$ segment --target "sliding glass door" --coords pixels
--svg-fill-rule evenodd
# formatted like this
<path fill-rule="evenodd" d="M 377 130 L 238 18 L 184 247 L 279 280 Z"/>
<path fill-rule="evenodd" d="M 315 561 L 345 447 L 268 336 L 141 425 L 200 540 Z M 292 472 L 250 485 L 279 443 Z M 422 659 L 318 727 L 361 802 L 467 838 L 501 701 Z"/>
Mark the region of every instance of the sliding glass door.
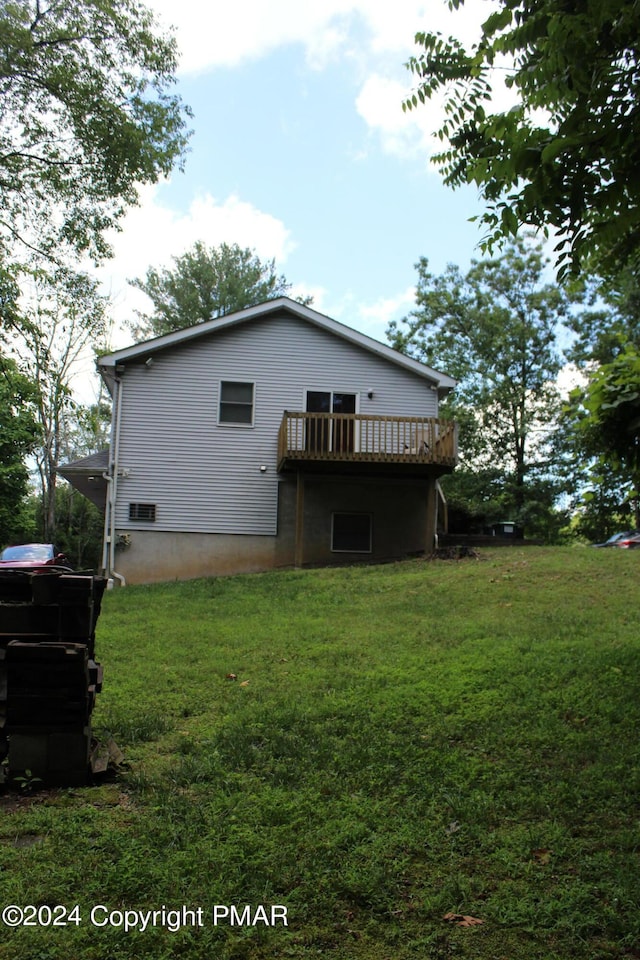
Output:
<path fill-rule="evenodd" d="M 325 416 L 325 417 L 308 417 L 306 435 L 306 449 L 315 452 L 353 452 L 355 448 L 355 421 L 351 418 Z M 328 391 L 315 391 L 309 390 L 306 394 L 306 412 L 317 414 L 356 414 L 357 394 Z"/>

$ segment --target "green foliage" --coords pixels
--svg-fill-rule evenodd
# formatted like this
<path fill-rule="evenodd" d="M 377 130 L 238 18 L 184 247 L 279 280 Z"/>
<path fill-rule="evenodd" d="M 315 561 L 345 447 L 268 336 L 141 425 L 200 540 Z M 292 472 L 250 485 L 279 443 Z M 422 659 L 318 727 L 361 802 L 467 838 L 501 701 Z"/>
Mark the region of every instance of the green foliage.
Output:
<path fill-rule="evenodd" d="M 145 279 L 130 280 L 131 285 L 145 293 L 153 304 L 153 313 L 138 312 L 139 324 L 132 324 L 132 330 L 137 340 L 144 340 L 197 324 L 287 294 L 291 286 L 284 277 L 276 274 L 274 260 L 264 262 L 250 249 L 224 243 L 216 247 L 208 248 L 201 242 L 196 242 L 193 248 L 182 255 L 173 258 L 174 268 L 149 268 Z"/>
<path fill-rule="evenodd" d="M 18 318 L 18 301 L 20 294 L 20 290 L 16 275 L 16 268 L 10 264 L 5 263 L 0 250 L 0 338 L 15 326 Z"/>
<path fill-rule="evenodd" d="M 24 267 L 21 272 L 22 294 L 19 317 L 12 330 L 11 347 L 23 371 L 33 385 L 33 396 L 39 431 L 35 453 L 44 508 L 43 535 L 46 543 L 54 539 L 56 529 L 55 508 L 55 493 L 58 466 L 63 456 L 65 419 L 74 408 L 72 382 L 77 363 L 84 353 L 98 347 L 104 340 L 106 333 L 105 299 L 99 294 L 97 281 L 85 274 L 61 267 L 46 270 L 41 267 Z"/>
<path fill-rule="evenodd" d="M 64 483 L 56 486 L 55 496 L 56 500 L 55 514 L 56 522 L 53 539 L 57 546 L 71 561 L 76 570 L 97 570 L 101 567 L 104 524 L 104 516 L 97 507 L 68 484 Z"/>
<path fill-rule="evenodd" d="M 519 491 L 512 478 L 498 466 L 475 470 L 458 468 L 450 475 L 443 477 L 440 482 L 447 501 L 450 533 L 483 533 L 494 523 L 517 517 L 517 524 L 524 528 L 529 538 L 545 543 L 564 542 L 566 538 L 565 529 L 570 520 L 567 508 L 557 505 L 562 486 L 557 479 L 529 477 L 526 486 L 526 501 L 519 505 Z"/>
<path fill-rule="evenodd" d="M 504 506 L 511 504 L 510 514 L 492 518 L 514 520 L 523 526 L 531 520 L 526 501 L 533 501 L 535 484 L 548 483 L 552 464 L 547 442 L 560 407 L 556 378 L 562 362 L 556 341 L 561 320 L 567 315 L 573 297 L 557 285 L 544 282 L 545 261 L 539 248 L 528 247 L 518 239 L 509 245 L 500 259 L 475 261 L 465 276 L 453 264 L 438 278 L 429 273 L 426 259 L 419 261 L 415 311 L 399 325 L 391 324 L 388 333 L 392 346 L 453 375 L 460 381 L 453 399 L 443 407 L 443 414 L 459 421 L 462 466 L 478 475 L 498 469 L 509 488 Z"/>
<path fill-rule="evenodd" d="M 634 0 L 606 0 L 596 3 L 568 4 L 561 0 L 500 0 L 499 9 L 484 22 L 478 41 L 468 50 L 454 38 L 445 39 L 439 34 L 421 32 L 415 35 L 420 52 L 406 64 L 417 80 L 417 87 L 403 106 L 409 110 L 444 92 L 446 118 L 438 134 L 445 147 L 435 159 L 450 186 L 475 182 L 488 206 L 481 219 L 488 230 L 484 243 L 489 247 L 513 236 L 522 225 L 557 234 L 557 266 L 561 275 L 593 262 L 601 272 L 616 272 L 620 265 L 640 257 L 640 211 L 636 145 L 640 137 L 640 115 L 635 107 L 640 70 L 637 39 L 640 32 L 640 11 Z M 514 105 L 509 109 L 492 109 L 498 77 L 514 95 Z M 462 9 L 464 0 L 456 0 L 450 6 Z"/>
<path fill-rule="evenodd" d="M 137 202 L 139 185 L 156 182 L 184 158 L 188 136 L 184 122 L 188 113 L 172 90 L 178 52 L 173 38 L 157 32 L 152 14 L 136 0 L 0 0 L 0 301 L 0 337 L 3 352 L 15 358 L 31 384 L 29 399 L 39 421 L 38 461 L 45 503 L 44 534 L 49 537 L 55 531 L 55 484 L 63 417 L 71 409 L 71 369 L 79 353 L 90 344 L 98 344 L 104 332 L 104 306 L 94 282 L 77 270 L 78 257 L 88 256 L 97 261 L 110 253 L 106 232 L 116 227 L 128 206 Z M 8 527 L 24 529 L 24 518 L 17 520 L 26 474 L 23 464 L 17 485 L 2 498 L 2 533 L 8 537 Z M 24 452 L 16 441 L 9 456 L 3 451 L 3 465 L 24 463 Z M 2 395 L 3 409 L 19 409 L 23 390 L 19 385 L 14 396 Z"/>
<path fill-rule="evenodd" d="M 589 300 L 592 308 L 584 311 L 578 316 L 568 318 L 568 324 L 574 336 L 566 357 L 582 369 L 589 370 L 594 364 L 605 364 L 611 362 L 630 344 L 640 348 L 640 291 L 637 272 L 627 268 L 605 282 L 591 282 L 586 284 L 582 295 Z"/>
<path fill-rule="evenodd" d="M 25 524 L 24 507 L 29 489 L 29 474 L 25 461 L 37 444 L 38 431 L 35 412 L 36 408 L 36 391 L 33 384 L 21 374 L 15 362 L 0 353 L 0 546 L 21 538 Z"/>
<path fill-rule="evenodd" d="M 106 595 L 97 631 L 97 651 L 106 674 L 93 719 L 97 734 L 115 733 L 129 766 L 117 781 L 83 789 L 37 792 L 29 799 L 0 796 L 0 898 L 4 904 L 80 904 L 81 926 L 6 929 L 0 943 L 0 960 L 82 957 L 91 960 L 147 960 L 302 960 L 321 955 L 363 960 L 494 960 L 578 960 L 632 956 L 640 935 L 637 901 L 637 831 L 633 815 L 638 793 L 639 653 L 639 554 L 606 550 L 485 550 L 479 562 L 415 562 L 381 566 L 286 572 L 117 590 Z M 205 925 L 171 932 L 160 926 L 136 932 L 90 926 L 87 915 L 94 904 L 133 910 L 202 906 Z M 213 927 L 210 908 L 215 904 L 285 904 L 289 911 L 289 928 Z M 467 913 L 485 922 L 472 931 L 442 921 L 447 912 Z"/>
<path fill-rule="evenodd" d="M 105 449 L 109 446 L 111 426 L 111 404 L 109 400 L 100 396 L 96 403 L 87 405 L 75 405 L 72 411 L 65 417 L 63 445 L 65 462 L 84 457 Z"/>
<path fill-rule="evenodd" d="M 573 391 L 572 398 L 578 409 L 577 428 L 581 435 L 587 451 L 619 470 L 626 471 L 632 479 L 633 487 L 627 494 L 637 498 L 640 492 L 640 351 L 634 346 L 628 345 L 611 362 L 601 365 L 591 373 L 586 389 Z"/>
<path fill-rule="evenodd" d="M 101 511 L 68 483 L 57 484 L 55 490 L 55 530 L 53 538 L 57 545 L 70 559 L 76 569 L 97 569 L 101 566 L 104 525 L 104 517 Z M 65 413 L 62 425 L 60 450 L 62 458 L 67 463 L 107 448 L 109 443 L 111 411 L 109 403 L 101 400 L 94 404 L 85 406 L 77 405 Z M 37 512 L 42 526 L 42 506 Z"/>
<path fill-rule="evenodd" d="M 19 238 L 28 247 L 59 260 L 65 251 L 100 258 L 109 252 L 104 232 L 115 226 L 128 206 L 137 202 L 139 186 L 167 175 L 184 154 L 187 138 L 184 113 L 179 97 L 170 92 L 178 59 L 174 38 L 157 33 L 151 12 L 136 0 L 0 0 L 0 92 L 3 108 L 0 117 L 0 196 L 3 204 L 0 220 L 0 246 L 12 247 Z"/>
<path fill-rule="evenodd" d="M 627 497 L 627 492 L 633 488 L 629 477 L 626 483 L 619 470 L 612 470 L 607 463 L 601 462 L 591 467 L 580 495 L 579 508 L 574 516 L 574 526 L 577 534 L 590 542 L 603 542 L 615 533 L 628 529 L 640 529 L 640 524 L 637 514 L 637 499 Z"/>
<path fill-rule="evenodd" d="M 634 493 L 638 488 L 637 470 L 633 463 L 633 403 L 629 401 L 637 386 L 635 364 L 628 359 L 640 350 L 640 298 L 636 276 L 632 270 L 627 270 L 603 284 L 594 285 L 590 294 L 594 308 L 575 318 L 568 318 L 574 337 L 566 356 L 581 369 L 584 383 L 572 392 L 565 406 L 557 439 L 556 451 L 567 489 L 579 507 L 576 517 L 577 528 L 588 538 L 602 540 L 617 530 L 640 525 L 640 503 Z"/>

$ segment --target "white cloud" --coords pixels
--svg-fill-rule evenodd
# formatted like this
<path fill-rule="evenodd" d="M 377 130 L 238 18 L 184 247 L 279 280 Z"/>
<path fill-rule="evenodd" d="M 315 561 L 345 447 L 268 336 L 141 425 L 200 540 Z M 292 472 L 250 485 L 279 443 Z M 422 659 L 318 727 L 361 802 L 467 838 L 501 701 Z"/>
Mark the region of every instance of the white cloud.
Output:
<path fill-rule="evenodd" d="M 462 11 L 452 15 L 445 0 L 396 0 L 392 3 L 381 0 L 284 0 L 238 0 L 234 3 L 204 3 L 200 0 L 148 0 L 148 4 L 157 14 L 163 27 L 174 26 L 181 54 L 181 73 L 196 73 L 218 66 L 236 66 L 244 60 L 259 58 L 286 44 L 298 43 L 305 47 L 309 63 L 318 67 L 328 63 L 337 52 L 354 45 L 366 47 L 372 54 L 392 53 L 400 62 L 411 54 L 414 34 L 421 29 L 456 33 L 462 40 L 476 36 L 477 27 L 491 12 L 490 0 L 469 0 Z M 365 23 L 365 35 L 359 28 Z"/>
<path fill-rule="evenodd" d="M 241 2 L 204 4 L 201 0 L 183 0 L 179 5 L 172 0 L 151 0 L 149 5 L 159 14 L 162 25 L 174 25 L 181 54 L 181 73 L 197 73 L 216 66 L 236 66 L 244 60 L 259 58 L 285 44 L 298 43 L 305 45 L 310 62 L 325 62 L 328 56 L 344 42 L 346 35 L 344 21 L 358 5 L 350 0 L 307 0 L 303 4 L 297 0 L 272 0 L 268 4 L 261 0 L 241 0 Z"/>
<path fill-rule="evenodd" d="M 379 74 L 372 74 L 365 82 L 356 101 L 356 109 L 371 131 L 379 136 L 381 144 L 385 152 L 401 157 L 409 155 L 431 155 L 441 146 L 432 131 L 437 127 L 441 113 L 440 102 L 427 103 L 418 111 L 403 111 L 401 106 L 409 91 L 409 86 Z"/>
<path fill-rule="evenodd" d="M 557 385 L 563 398 L 567 399 L 569 394 L 575 387 L 585 387 L 588 381 L 588 377 L 572 363 L 568 363 L 559 372 L 557 380 Z"/>
<path fill-rule="evenodd" d="M 380 0 L 284 0 L 241 0 L 228 4 L 206 4 L 199 0 L 146 0 L 165 26 L 173 24 L 182 55 L 180 72 L 194 74 L 218 67 L 234 67 L 249 59 L 257 59 L 287 44 L 299 44 L 305 49 L 308 65 L 315 69 L 328 68 L 338 55 L 353 62 L 360 85 L 355 107 L 370 133 L 384 150 L 397 156 L 426 156 L 432 154 L 438 142 L 431 136 L 441 117 L 439 103 L 428 104 L 415 111 L 404 113 L 400 104 L 411 88 L 411 77 L 402 64 L 414 51 L 413 36 L 420 28 L 455 33 L 469 42 L 490 11 L 494 0 L 467 0 L 464 10 L 452 15 L 445 0 L 394 0 L 393 4 Z M 99 272 L 113 300 L 113 312 L 118 325 L 143 306 L 143 295 L 129 287 L 126 279 L 144 276 L 148 267 L 166 265 L 199 240 L 213 246 L 225 241 L 253 248 L 262 259 L 274 257 L 280 269 L 294 245 L 290 232 L 281 220 L 234 195 L 221 199 L 206 193 L 195 198 L 185 214 L 162 204 L 158 187 L 144 188 L 140 206 L 131 210 L 122 225 L 123 230 L 112 238 L 116 255 Z M 383 336 L 392 300 L 362 309 L 363 323 L 370 324 L 374 336 Z M 314 289 L 314 305 L 321 311 L 328 292 Z M 350 317 L 358 313 L 358 306 L 350 304 Z"/>
<path fill-rule="evenodd" d="M 442 123 L 442 98 L 437 98 L 417 110 L 403 114 L 401 102 L 412 89 L 412 77 L 403 65 L 416 50 L 413 37 L 420 30 L 453 34 L 469 45 L 479 36 L 479 27 L 495 7 L 495 0 L 468 0 L 462 10 L 450 12 L 446 0 L 394 0 L 394 4 L 381 0 L 290 0 L 238 0 L 234 3 L 205 4 L 200 0 L 147 0 L 164 26 L 174 26 L 181 54 L 180 73 L 195 74 L 221 67 L 238 67 L 243 61 L 259 59 L 286 45 L 297 44 L 305 49 L 308 66 L 313 69 L 326 69 L 338 58 L 349 59 L 357 70 L 361 86 L 356 108 L 374 135 L 379 135 L 384 151 L 400 156 L 421 151 L 431 155 L 438 146 L 433 133 Z"/>
<path fill-rule="evenodd" d="M 382 298 L 371 304 L 359 306 L 358 329 L 379 341 L 386 342 L 386 331 L 390 321 L 399 319 L 407 315 L 415 305 L 415 284 L 393 297 Z"/>
<path fill-rule="evenodd" d="M 370 303 L 364 303 L 349 291 L 337 299 L 333 297 L 324 290 L 319 291 L 319 296 L 314 298 L 313 308 L 383 343 L 387 343 L 386 330 L 390 320 L 398 320 L 407 315 L 415 304 L 415 286 L 412 286 L 394 296 L 380 298 Z"/>
<path fill-rule="evenodd" d="M 290 233 L 281 221 L 233 195 L 220 202 L 208 193 L 194 199 L 186 213 L 179 213 L 163 204 L 158 198 L 158 187 L 143 189 L 140 206 L 131 209 L 123 222 L 121 231 L 110 238 L 115 256 L 98 271 L 104 290 L 112 299 L 112 314 L 118 328 L 133 318 L 135 310 L 149 307 L 144 295 L 130 287 L 126 280 L 145 276 L 148 267 L 169 266 L 173 257 L 181 255 L 199 240 L 210 246 L 216 246 L 223 242 L 232 243 L 255 250 L 261 259 L 275 259 L 279 269 L 294 246 Z M 114 348 L 130 341 L 130 335 L 116 331 Z"/>
<path fill-rule="evenodd" d="M 370 46 L 364 67 L 360 91 L 356 101 L 356 109 L 373 134 L 378 136 L 384 151 L 397 156 L 430 156 L 443 149 L 443 145 L 435 133 L 443 124 L 445 96 L 442 91 L 413 110 L 404 112 L 400 106 L 416 87 L 415 79 L 404 65 L 411 55 L 419 55 L 421 49 L 413 43 L 415 33 L 421 29 L 447 36 L 454 35 L 469 48 L 479 39 L 481 25 L 496 6 L 495 0 L 469 0 L 461 11 L 451 12 L 445 2 L 424 5 L 411 0 L 399 0 L 393 5 L 363 2 L 360 9 L 370 29 Z M 516 100 L 514 93 L 505 87 L 503 72 L 495 72 L 493 79 L 494 86 L 493 103 L 496 110 L 507 110 Z"/>
<path fill-rule="evenodd" d="M 318 285 L 313 285 L 304 283 L 292 283 L 292 287 L 287 295 L 293 299 L 312 298 L 311 308 L 321 313 L 328 311 L 325 305 L 327 294 L 326 288 Z"/>
<path fill-rule="evenodd" d="M 399 57 L 401 63 L 413 53 L 413 42 L 416 32 L 424 30 L 450 32 L 455 24 L 445 0 L 432 0 L 428 3 L 411 0 L 396 0 L 392 3 L 378 2 L 374 0 L 364 0 L 356 5 L 369 30 L 371 49 L 374 53 L 392 53 L 395 60 Z"/>

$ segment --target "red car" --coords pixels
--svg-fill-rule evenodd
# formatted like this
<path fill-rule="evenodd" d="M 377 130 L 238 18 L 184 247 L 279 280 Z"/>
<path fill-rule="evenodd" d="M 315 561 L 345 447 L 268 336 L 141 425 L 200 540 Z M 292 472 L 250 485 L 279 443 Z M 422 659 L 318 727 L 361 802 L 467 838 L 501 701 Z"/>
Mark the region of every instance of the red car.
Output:
<path fill-rule="evenodd" d="M 33 543 L 6 547 L 0 555 L 0 569 L 40 570 L 58 567 L 71 570 L 72 566 L 67 557 L 52 544 L 46 544 Z"/>

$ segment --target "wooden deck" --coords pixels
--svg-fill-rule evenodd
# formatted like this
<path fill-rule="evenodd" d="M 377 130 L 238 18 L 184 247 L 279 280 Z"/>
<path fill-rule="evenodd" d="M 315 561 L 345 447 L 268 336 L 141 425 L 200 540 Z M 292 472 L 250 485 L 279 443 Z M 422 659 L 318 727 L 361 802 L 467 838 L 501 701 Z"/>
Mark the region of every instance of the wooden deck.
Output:
<path fill-rule="evenodd" d="M 380 416 L 354 414 L 285 412 L 279 431 L 278 444 L 278 469 L 281 471 L 307 465 L 333 464 L 337 465 L 360 464 L 409 466 L 445 468 L 442 472 L 452 469 L 457 464 L 457 428 L 455 422 L 432 418 Z"/>

